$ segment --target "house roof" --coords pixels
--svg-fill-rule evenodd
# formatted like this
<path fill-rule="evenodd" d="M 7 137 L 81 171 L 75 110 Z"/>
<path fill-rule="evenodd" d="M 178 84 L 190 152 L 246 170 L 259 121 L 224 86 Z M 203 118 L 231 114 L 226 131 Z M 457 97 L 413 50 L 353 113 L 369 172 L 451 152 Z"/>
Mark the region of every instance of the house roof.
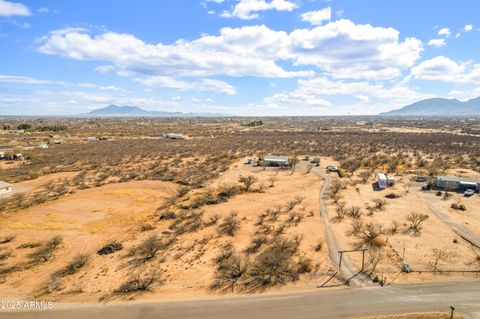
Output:
<path fill-rule="evenodd" d="M 386 180 L 387 178 L 384 173 L 378 173 L 377 176 L 379 179 Z"/>
<path fill-rule="evenodd" d="M 0 182 L 0 189 L 5 189 L 3 188 L 11 187 L 11 184 L 1 181 Z"/>
<path fill-rule="evenodd" d="M 455 176 L 437 176 L 437 180 L 455 182 L 460 182 L 473 183 L 480 184 L 480 179 L 476 179 L 463 177 Z"/>

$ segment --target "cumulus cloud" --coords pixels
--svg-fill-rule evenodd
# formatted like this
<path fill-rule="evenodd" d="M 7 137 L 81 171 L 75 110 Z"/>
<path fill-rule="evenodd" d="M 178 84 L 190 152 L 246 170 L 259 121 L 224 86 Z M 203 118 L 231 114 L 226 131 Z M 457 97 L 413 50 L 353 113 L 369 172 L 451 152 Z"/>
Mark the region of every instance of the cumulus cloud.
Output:
<path fill-rule="evenodd" d="M 294 2 L 286 0 L 273 0 L 269 1 L 263 0 L 240 0 L 235 6 L 232 11 L 225 11 L 220 15 L 227 18 L 236 17 L 245 20 L 249 20 L 259 18 L 258 12 L 269 10 L 284 11 L 291 11 L 297 7 L 297 4 Z"/>
<path fill-rule="evenodd" d="M 161 76 L 150 76 L 152 77 L 140 78 L 135 79 L 136 81 L 144 84 L 149 87 L 164 87 L 177 89 L 183 91 L 189 90 L 200 91 L 211 91 L 218 92 L 223 94 L 232 95 L 236 94 L 235 88 L 231 85 L 223 81 L 212 79 L 202 79 L 198 81 L 194 81 L 190 82 L 184 81 L 169 77 Z"/>
<path fill-rule="evenodd" d="M 438 48 L 446 45 L 446 42 L 444 38 L 440 38 L 438 39 L 431 39 L 428 43 L 429 46 L 433 46 Z"/>
<path fill-rule="evenodd" d="M 423 49 L 421 41 L 415 38 L 407 38 L 400 42 L 399 32 L 392 28 L 374 27 L 369 24 L 363 25 L 358 25 L 348 20 L 339 20 L 311 29 L 297 29 L 290 33 L 291 44 L 289 50 L 290 56 L 296 65 L 314 65 L 330 73 L 337 78 L 368 78 L 377 80 L 394 78 L 400 75 L 402 69 L 411 67 L 418 60 Z"/>
<path fill-rule="evenodd" d="M 19 3 L 11 2 L 4 0 L 0 0 L 0 16 L 4 16 L 8 17 L 13 16 L 31 16 L 32 14 L 29 8 L 23 4 Z"/>
<path fill-rule="evenodd" d="M 473 25 L 469 24 L 468 24 L 464 26 L 464 30 L 465 32 L 469 32 L 473 30 Z"/>
<path fill-rule="evenodd" d="M 442 28 L 438 31 L 438 35 L 441 36 L 450 37 L 451 33 L 450 29 L 448 28 Z"/>
<path fill-rule="evenodd" d="M 321 25 L 324 21 L 328 21 L 331 20 L 331 9 L 332 8 L 328 7 L 317 11 L 309 11 L 304 13 L 300 15 L 302 21 L 305 21 L 310 23 L 313 25 Z"/>
<path fill-rule="evenodd" d="M 458 63 L 445 56 L 438 56 L 436 57 L 422 62 L 411 70 L 411 74 L 414 78 L 424 80 L 437 80 L 445 82 L 458 83 L 480 83 L 480 64 L 473 64 L 470 62 Z"/>
<path fill-rule="evenodd" d="M 50 33 L 42 38 L 39 51 L 46 54 L 57 55 L 79 60 L 92 60 L 108 62 L 116 67 L 118 72 L 130 72 L 151 76 L 186 77 L 205 77 L 219 75 L 233 76 L 282 77 L 301 77 L 314 75 L 313 67 L 339 78 L 369 78 L 379 80 L 398 77 L 403 69 L 411 67 L 419 58 L 423 43 L 415 38 L 407 38 L 401 41 L 397 30 L 392 28 L 374 27 L 370 25 L 358 25 L 348 20 L 340 20 L 310 29 L 296 29 L 290 33 L 272 30 L 264 25 L 247 26 L 238 28 L 222 28 L 219 35 L 204 35 L 192 41 L 179 40 L 171 44 L 148 44 L 132 35 L 108 32 L 94 36 L 84 30 L 58 30 Z M 280 62 L 291 62 L 295 68 L 289 69 L 280 66 Z"/>

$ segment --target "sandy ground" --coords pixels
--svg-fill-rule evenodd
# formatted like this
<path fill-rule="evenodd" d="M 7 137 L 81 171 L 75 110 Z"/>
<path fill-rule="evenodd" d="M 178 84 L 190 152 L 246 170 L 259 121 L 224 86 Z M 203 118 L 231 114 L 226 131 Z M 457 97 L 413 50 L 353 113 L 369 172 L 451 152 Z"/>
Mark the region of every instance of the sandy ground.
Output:
<path fill-rule="evenodd" d="M 319 215 L 319 192 L 323 181 L 315 174 L 306 172 L 306 162 L 301 162 L 294 173 L 287 170 L 254 168 L 244 164 L 244 158 L 208 186 L 213 188 L 225 183 L 237 183 L 239 175 L 254 175 L 258 181 L 251 187 L 254 191 L 240 194 L 221 204 L 203 206 L 204 220 L 214 215 L 220 215 L 220 220 L 234 212 L 240 222 L 240 229 L 234 238 L 218 234 L 217 226 L 204 227 L 198 231 L 177 236 L 177 241 L 165 254 L 156 257 L 143 266 L 135 268 L 129 261 L 128 250 L 153 233 L 163 237 L 169 232 L 170 221 L 159 221 L 155 213 L 156 209 L 166 205 L 167 201 L 175 197 L 178 188 L 177 184 L 155 181 L 138 181 L 114 184 L 78 191 L 71 195 L 0 218 L 0 237 L 11 235 L 16 236 L 12 242 L 0 245 L 1 251 L 11 251 L 13 256 L 2 262 L 6 265 L 20 264 L 33 249 L 18 249 L 21 244 L 48 240 L 55 235 L 63 236 L 64 243 L 56 253 L 54 259 L 35 267 L 10 274 L 0 286 L 0 299 L 25 298 L 35 296 L 57 301 L 80 302 L 97 301 L 106 297 L 133 273 L 145 270 L 160 272 L 163 283 L 153 289 L 152 293 L 140 296 L 146 299 L 178 299 L 203 297 L 217 294 L 208 289 L 213 280 L 214 264 L 212 260 L 227 241 L 231 241 L 239 252 L 249 245 L 255 228 L 254 224 L 265 210 L 284 205 L 298 196 L 304 197 L 303 202 L 294 209 L 303 216 L 300 223 L 285 229 L 285 236 L 290 237 L 297 235 L 302 237 L 300 249 L 304 257 L 312 259 L 313 273 L 301 275 L 299 281 L 269 290 L 270 294 L 314 289 L 328 278 L 335 270 L 328 257 L 327 245 L 324 240 L 324 227 Z M 45 296 L 39 295 L 48 285 L 51 274 L 63 267 L 78 253 L 87 253 L 91 258 L 88 264 L 76 274 L 62 278 L 59 290 Z M 124 250 L 110 255 L 100 256 L 95 253 L 103 245 L 113 240 L 124 243 Z M 52 174 L 35 180 L 21 183 L 23 187 L 39 188 L 49 181 L 73 176 Z M 141 232 L 140 226 L 150 223 L 155 229 Z M 275 187 L 269 187 L 269 180 L 272 175 L 276 175 Z M 278 225 L 289 216 L 284 214 L 279 218 Z M 318 251 L 314 248 L 320 243 L 323 247 Z"/>
<path fill-rule="evenodd" d="M 355 176 L 342 179 L 344 183 L 348 184 L 347 188 L 341 191 L 342 197 L 341 201 L 345 202 L 347 209 L 352 206 L 360 207 L 363 213 L 361 218 L 365 224 L 374 223 L 381 225 L 385 232 L 384 240 L 386 245 L 381 249 L 382 258 L 374 274 L 387 277 L 387 283 L 395 278 L 397 282 L 431 280 L 449 280 L 453 278 L 472 278 L 476 275 L 465 275 L 460 273 L 434 274 L 427 272 L 433 270 L 434 248 L 445 252 L 446 257 L 438 262 L 438 270 L 453 270 L 457 271 L 470 270 L 478 270 L 479 266 L 475 248 L 461 238 L 446 224 L 432 213 L 429 207 L 419 194 L 420 184 L 411 186 L 408 192 L 404 185 L 412 176 L 405 175 L 396 177 L 397 182 L 395 186 L 381 191 L 376 190 L 374 186 L 375 180 L 373 175 L 366 184 L 351 182 L 359 179 Z M 437 197 L 438 208 L 449 212 L 459 223 L 463 223 L 478 233 L 480 203 L 477 195 L 474 197 L 461 200 L 467 207 L 467 212 L 461 213 L 450 209 L 450 205 L 460 195 L 456 195 L 447 201 Z M 334 229 L 344 249 L 352 249 L 358 241 L 356 237 L 348 234 L 352 227 L 353 218 L 347 217 L 341 222 L 333 224 Z M 409 223 L 406 218 L 412 211 L 430 216 L 423 224 L 421 232 L 418 237 L 406 232 Z M 386 205 L 383 210 L 374 212 L 373 216 L 368 216 L 366 206 L 372 204 L 374 199 L 382 199 L 386 201 Z M 411 269 L 422 273 L 401 274 L 397 277 L 402 265 L 402 258 Z M 361 267 L 361 253 L 349 253 L 356 265 Z M 385 195 L 390 193 L 400 194 L 400 198 L 392 199 L 385 198 Z M 394 234 L 389 232 L 395 220 L 398 226 L 398 231 Z M 329 201 L 329 210 L 335 215 L 336 206 Z M 430 195 L 435 197 L 434 191 Z"/>
<path fill-rule="evenodd" d="M 444 313 L 411 313 L 413 314 L 397 315 L 393 316 L 367 317 L 361 318 L 364 319 L 447 319 L 451 318 L 450 314 Z M 463 316 L 459 316 L 455 315 L 454 318 L 456 319 L 460 319 L 464 318 Z"/>

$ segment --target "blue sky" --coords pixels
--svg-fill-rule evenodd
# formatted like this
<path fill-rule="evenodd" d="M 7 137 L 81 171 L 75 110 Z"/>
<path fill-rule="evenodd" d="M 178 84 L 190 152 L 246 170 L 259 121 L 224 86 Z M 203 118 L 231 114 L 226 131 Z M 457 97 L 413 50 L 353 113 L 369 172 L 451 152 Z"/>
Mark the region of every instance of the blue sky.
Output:
<path fill-rule="evenodd" d="M 110 104 L 139 106 L 149 110 L 193 112 L 218 112 L 237 115 L 311 115 L 374 114 L 400 107 L 424 98 L 439 97 L 469 99 L 480 95 L 480 2 L 475 0 L 437 1 L 329 0 L 171 0 L 153 1 L 102 0 L 52 1 L 0 0 L 0 115 L 64 115 L 84 113 Z"/>

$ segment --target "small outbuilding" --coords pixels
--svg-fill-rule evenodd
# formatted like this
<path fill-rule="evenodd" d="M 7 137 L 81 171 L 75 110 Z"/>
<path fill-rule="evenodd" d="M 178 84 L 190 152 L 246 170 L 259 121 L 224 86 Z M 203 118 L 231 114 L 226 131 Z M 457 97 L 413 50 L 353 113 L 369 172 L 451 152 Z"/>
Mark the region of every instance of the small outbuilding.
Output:
<path fill-rule="evenodd" d="M 8 183 L 1 181 L 0 182 L 0 195 L 8 194 L 8 193 L 12 192 L 12 186 Z"/>
<path fill-rule="evenodd" d="M 94 142 L 98 139 L 94 136 L 89 136 L 91 137 L 87 137 L 87 141 L 90 142 Z"/>

